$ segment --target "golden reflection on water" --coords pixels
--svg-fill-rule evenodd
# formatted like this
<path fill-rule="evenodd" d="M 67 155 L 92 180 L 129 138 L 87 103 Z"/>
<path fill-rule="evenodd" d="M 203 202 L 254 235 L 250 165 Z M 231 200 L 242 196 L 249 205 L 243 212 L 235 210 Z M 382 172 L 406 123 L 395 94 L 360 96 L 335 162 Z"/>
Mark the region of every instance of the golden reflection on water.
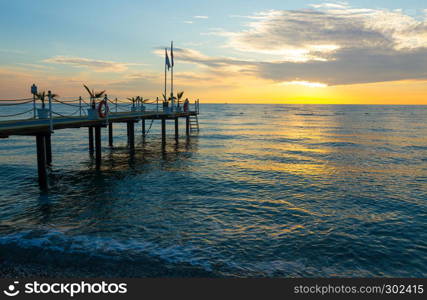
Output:
<path fill-rule="evenodd" d="M 235 161 L 225 162 L 226 167 L 238 168 L 243 170 L 260 171 L 282 171 L 287 173 L 305 176 L 316 176 L 325 175 L 336 172 L 335 167 L 331 165 L 327 165 L 321 160 L 310 154 L 328 155 L 332 153 L 333 149 L 315 147 L 294 143 L 292 141 L 310 141 L 310 143 L 316 143 L 331 142 L 330 138 L 326 137 L 326 127 L 335 126 L 333 122 L 320 130 L 311 130 L 312 125 L 305 116 L 291 114 L 287 114 L 287 118 L 283 120 L 273 120 L 277 124 L 272 127 L 271 124 L 261 125 L 252 127 L 250 131 L 239 130 L 239 134 L 254 137 L 260 137 L 260 140 L 242 140 L 230 145 L 228 144 L 224 154 L 238 152 L 244 157 L 246 155 L 256 157 L 265 157 L 266 159 L 262 161 L 244 159 Z M 286 162 L 278 162 L 273 160 L 280 160 L 282 159 Z M 269 155 L 274 156 L 269 160 Z M 302 163 L 297 161 L 305 161 Z M 250 180 L 249 175 L 247 180 Z"/>
<path fill-rule="evenodd" d="M 348 185 L 359 180 L 382 183 L 385 190 L 396 188 L 385 180 L 389 177 L 393 164 L 383 163 L 388 160 L 410 158 L 411 153 L 389 151 L 386 147 L 400 149 L 415 143 L 424 143 L 420 137 L 414 137 L 409 141 L 402 138 L 402 134 L 388 132 L 405 129 L 396 128 L 396 124 L 402 125 L 406 122 L 396 117 L 385 123 L 390 128 L 381 128 L 378 132 L 374 122 L 371 131 L 366 129 L 366 124 L 354 117 L 329 114 L 324 116 L 290 114 L 286 112 L 283 119 L 278 118 L 268 119 L 256 125 L 249 123 L 243 125 L 236 119 L 229 120 L 224 135 L 232 136 L 236 134 L 243 137 L 237 139 L 225 140 L 221 149 L 223 169 L 232 170 L 228 176 L 234 181 L 253 185 L 260 184 L 282 183 L 285 190 L 289 179 L 296 175 L 306 181 L 306 186 L 302 182 L 301 188 L 310 189 L 310 184 L 324 188 L 329 182 L 346 181 L 343 187 L 334 187 L 345 197 Z M 339 217 L 338 208 L 326 202 L 324 206 L 302 200 L 308 196 L 306 192 L 287 191 L 285 200 L 266 195 L 257 199 L 240 199 L 253 205 L 275 204 L 272 210 L 300 213 L 314 218 Z M 256 228 L 272 238 L 279 238 L 285 234 L 312 234 L 317 232 L 309 229 L 318 222 L 314 219 L 310 225 L 297 220 L 288 220 L 274 219 L 268 224 L 257 224 Z M 369 207 L 357 206 L 359 208 L 341 206 L 339 210 L 345 218 L 367 223 L 384 222 L 397 217 L 394 212 L 373 213 Z M 399 171 L 400 175 L 415 176 L 423 176 L 423 168 L 415 168 L 410 165 L 400 164 Z M 224 231 L 243 234 L 254 229 L 252 225 L 243 225 L 237 221 Z M 360 190 L 354 190 L 354 196 L 371 197 L 364 189 L 364 183 L 360 182 Z M 328 229 L 316 233 L 318 234 L 328 234 L 337 228 L 331 224 Z M 340 194 L 335 194 L 336 199 L 330 201 L 343 201 Z M 212 149 L 212 155 L 218 155 L 218 149 Z M 400 122 L 392 123 L 397 118 Z"/>
<path fill-rule="evenodd" d="M 92 237 L 106 235 L 154 245 L 155 254 L 172 252 L 172 259 L 187 257 L 183 262 L 206 261 L 210 267 L 219 268 L 220 274 L 236 274 L 234 269 L 222 269 L 224 265 L 237 266 L 241 269 L 262 262 L 273 265 L 278 261 L 285 262 L 277 276 L 296 276 L 302 273 L 289 273 L 287 262 L 306 261 L 315 272 L 302 274 L 312 276 L 331 275 L 409 275 L 400 273 L 402 262 L 414 271 L 412 275 L 424 275 L 425 266 L 422 249 L 426 182 L 427 147 L 425 140 L 427 129 L 425 125 L 411 122 L 403 109 L 389 118 L 390 111 L 383 108 L 378 116 L 371 114 L 376 109 L 366 108 L 359 113 L 351 108 L 339 108 L 343 115 L 335 115 L 337 108 L 305 107 L 306 113 L 299 114 L 300 107 L 286 108 L 283 112 L 267 106 L 253 108 L 233 106 L 234 110 L 244 111 L 243 115 L 226 116 L 211 110 L 212 119 L 201 114 L 201 132 L 192 136 L 188 145 L 183 138 L 176 146 L 173 139 L 168 139 L 166 150 L 160 151 L 159 136 L 150 135 L 145 145 L 138 144 L 134 154 L 126 147 L 125 129 L 115 128 L 115 149 L 103 148 L 103 172 L 95 172 L 87 152 L 87 131 L 57 131 L 53 137 L 55 150 L 51 191 L 54 198 L 37 205 L 26 188 L 30 184 L 35 187 L 34 139 L 13 138 L 16 152 L 1 156 L 8 177 L 21 178 L 21 184 L 4 177 L 3 220 L 9 226 L 51 224 L 57 228 L 72 228 L 73 234 Z M 379 256 L 397 262 L 389 270 L 377 262 Z M 9 164 L 7 155 L 25 162 L 30 168 Z M 123 255 L 132 259 L 134 252 L 141 253 L 138 245 Z M 269 270 L 255 268 L 252 274 L 268 274 Z M 123 251 L 121 247 L 112 253 L 116 259 Z M 396 257 L 396 253 L 413 253 L 408 257 Z M 12 215 L 6 210 L 19 203 Z M 342 254 L 348 254 L 348 263 L 343 263 Z M 324 273 L 317 271 L 331 266 L 331 270 Z M 106 248 L 111 249 L 111 243 L 107 241 Z"/>

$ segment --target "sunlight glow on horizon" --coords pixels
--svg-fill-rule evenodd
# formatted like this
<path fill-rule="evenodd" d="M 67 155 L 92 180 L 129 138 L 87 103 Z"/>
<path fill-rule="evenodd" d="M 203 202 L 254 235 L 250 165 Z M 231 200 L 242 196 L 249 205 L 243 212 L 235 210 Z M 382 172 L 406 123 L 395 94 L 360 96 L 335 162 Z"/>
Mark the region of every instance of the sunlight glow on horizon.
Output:
<path fill-rule="evenodd" d="M 6 28 L 1 34 L 4 46 L 0 46 L 0 99 L 16 98 L 28 96 L 30 86 L 34 83 L 46 90 L 52 90 L 60 95 L 75 96 L 84 95 L 83 83 L 100 90 L 107 90 L 108 95 L 114 97 L 131 97 L 139 95 L 153 99 L 161 97 L 164 87 L 164 47 L 170 47 L 170 39 L 174 39 L 174 92 L 185 91 L 185 96 L 193 100 L 199 98 L 203 102 L 355 104 L 427 104 L 427 5 L 422 1 L 411 11 L 416 2 L 372 0 L 369 4 L 360 0 L 351 0 L 347 2 L 312 0 L 282 2 L 277 0 L 268 0 L 248 4 L 242 0 L 225 2 L 213 9 L 211 4 L 190 0 L 184 0 L 177 4 L 171 1 L 150 4 L 132 0 L 122 4 L 109 0 L 104 0 L 100 9 L 94 1 L 87 4 L 87 10 L 80 10 L 83 1 L 63 2 L 48 1 L 39 3 L 27 0 L 21 0 L 25 4 L 5 1 L 0 20 L 1 27 Z M 101 24 L 87 12 L 99 9 L 109 22 Z M 159 13 L 164 13 L 166 7 L 176 12 L 172 18 L 158 19 Z M 39 44 L 29 48 L 30 42 L 36 38 Z M 171 73 L 167 72 L 167 87 L 169 91 Z M 17 14 L 22 15 L 23 23 L 15 18 Z"/>
<path fill-rule="evenodd" d="M 305 86 L 311 88 L 324 88 L 328 86 L 327 84 L 322 83 L 318 82 L 302 81 L 289 81 L 287 82 L 283 82 L 279 84 L 282 85 L 300 85 Z"/>

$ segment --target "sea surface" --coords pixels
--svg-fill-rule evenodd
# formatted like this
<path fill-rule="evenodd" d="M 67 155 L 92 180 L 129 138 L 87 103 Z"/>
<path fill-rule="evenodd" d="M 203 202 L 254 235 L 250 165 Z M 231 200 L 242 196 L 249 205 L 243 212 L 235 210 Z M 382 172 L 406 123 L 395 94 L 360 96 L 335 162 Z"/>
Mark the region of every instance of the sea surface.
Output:
<path fill-rule="evenodd" d="M 160 139 L 160 121 L 146 122 L 150 130 L 144 144 L 141 137 L 141 124 L 135 128 L 137 147 L 133 153 L 126 146 L 126 127 L 121 125 L 114 126 L 114 148 L 108 148 L 107 130 L 103 129 L 103 163 L 101 171 L 97 171 L 89 154 L 87 128 L 58 130 L 52 135 L 53 161 L 49 176 L 50 192 L 39 192 L 37 180 L 35 137 L 16 136 L 0 141 L 0 260 L 12 265 L 38 265 L 48 269 L 81 271 L 85 274 L 108 276 L 167 277 L 171 276 L 224 277 L 427 277 L 427 106 L 255 105 L 218 104 L 200 104 L 200 133 L 193 133 L 189 141 L 185 137 L 185 122 L 180 122 L 181 136 L 177 144 L 173 135 L 173 122 L 167 122 L 167 147 L 162 150 Z"/>

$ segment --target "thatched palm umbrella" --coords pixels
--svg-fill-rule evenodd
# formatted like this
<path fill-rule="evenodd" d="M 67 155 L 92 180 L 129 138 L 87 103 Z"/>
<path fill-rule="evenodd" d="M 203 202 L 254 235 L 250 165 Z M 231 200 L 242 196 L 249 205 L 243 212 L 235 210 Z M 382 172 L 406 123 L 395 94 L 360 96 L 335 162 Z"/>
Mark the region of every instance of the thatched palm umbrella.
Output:
<path fill-rule="evenodd" d="M 83 84 L 83 85 L 88 93 L 89 93 L 91 101 L 91 106 L 94 110 L 96 107 L 96 99 L 98 99 L 104 95 L 105 91 L 106 90 L 99 92 L 95 92 L 92 88 L 92 92 L 86 85 Z"/>
<path fill-rule="evenodd" d="M 35 94 L 36 98 L 40 100 L 41 100 L 42 104 L 42 109 L 45 109 L 45 100 L 47 95 L 45 91 L 41 92 L 39 92 Z M 52 99 L 53 98 L 59 96 L 56 94 L 51 94 Z"/>

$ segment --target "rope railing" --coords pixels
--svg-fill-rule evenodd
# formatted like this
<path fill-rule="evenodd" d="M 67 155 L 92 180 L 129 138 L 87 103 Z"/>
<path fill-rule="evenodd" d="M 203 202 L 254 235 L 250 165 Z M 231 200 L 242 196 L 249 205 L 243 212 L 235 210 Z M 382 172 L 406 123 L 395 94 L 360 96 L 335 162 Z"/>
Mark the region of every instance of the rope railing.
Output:
<path fill-rule="evenodd" d="M 128 103 L 116 101 L 117 100 L 113 101 L 111 99 L 107 98 L 108 102 L 112 104 L 112 105 L 119 106 L 117 105 L 124 106 L 131 106 L 132 104 L 133 103 Z"/>
<path fill-rule="evenodd" d="M 59 100 L 55 98 L 53 98 L 53 101 L 69 106 L 75 107 L 79 107 L 80 109 L 81 105 L 79 104 L 71 104 L 67 102 Z M 89 105 L 88 103 L 87 105 Z"/>
<path fill-rule="evenodd" d="M 55 111 L 52 111 L 53 114 L 63 117 L 77 116 L 77 112 L 78 113 L 80 112 L 80 108 L 78 109 L 72 113 L 66 115 L 59 113 Z"/>
<path fill-rule="evenodd" d="M 7 102 L 20 101 L 33 100 L 33 98 L 22 98 L 20 99 L 0 99 L 0 102 Z"/>
<path fill-rule="evenodd" d="M 67 116 L 54 111 L 52 111 L 52 114 L 54 114 L 61 117 L 67 117 Z"/>
<path fill-rule="evenodd" d="M 77 102 L 78 103 L 80 99 L 66 100 L 59 100 L 55 98 L 54 100 L 56 100 L 60 101 L 64 103 L 76 103 Z"/>
<path fill-rule="evenodd" d="M 32 107 L 31 109 L 30 109 L 26 111 L 13 114 L 5 115 L 0 115 L 0 117 L 11 117 L 21 115 L 23 115 L 33 111 Z"/>
<path fill-rule="evenodd" d="M 88 103 L 83 99 L 81 99 L 83 103 L 84 103 L 89 106 L 91 105 Z"/>
<path fill-rule="evenodd" d="M 26 104 L 33 102 L 33 100 L 28 100 L 28 101 L 13 103 L 0 103 L 0 106 L 12 106 Z"/>
<path fill-rule="evenodd" d="M 86 117 L 90 119 L 98 119 L 100 106 L 103 100 L 110 107 L 105 107 L 106 113 L 106 122 L 109 122 L 109 113 L 123 113 L 127 112 L 132 113 L 136 113 L 146 111 L 152 112 L 161 111 L 169 113 L 173 112 L 192 111 L 199 112 L 199 102 L 198 98 L 193 104 L 186 101 L 186 105 L 177 103 L 173 108 L 164 105 L 164 101 L 157 98 L 152 100 L 139 98 L 138 100 L 126 99 L 120 99 L 116 98 L 113 100 L 106 96 L 102 99 L 84 99 L 81 97 L 63 97 L 60 101 L 49 91 L 46 99 L 36 96 L 37 92 L 34 92 L 33 98 L 7 99 L 0 99 L 0 107 L 15 106 L 28 104 L 32 103 L 32 108 L 21 111 L 17 111 L 11 108 L 6 110 L 7 114 L 0 114 L 0 118 L 10 118 L 31 113 L 34 113 L 29 119 L 33 120 L 40 119 L 49 121 L 50 131 L 53 132 L 53 116 L 65 118 L 70 117 Z M 98 105 L 95 110 L 92 107 L 94 100 Z M 52 106 L 53 103 L 57 103 L 54 110 Z M 27 120 L 21 117 L 15 120 Z M 151 122 L 148 132 L 150 131 L 152 123 Z M 66 108 L 77 108 L 73 110 Z M 192 109 L 194 104 L 194 111 Z"/>

